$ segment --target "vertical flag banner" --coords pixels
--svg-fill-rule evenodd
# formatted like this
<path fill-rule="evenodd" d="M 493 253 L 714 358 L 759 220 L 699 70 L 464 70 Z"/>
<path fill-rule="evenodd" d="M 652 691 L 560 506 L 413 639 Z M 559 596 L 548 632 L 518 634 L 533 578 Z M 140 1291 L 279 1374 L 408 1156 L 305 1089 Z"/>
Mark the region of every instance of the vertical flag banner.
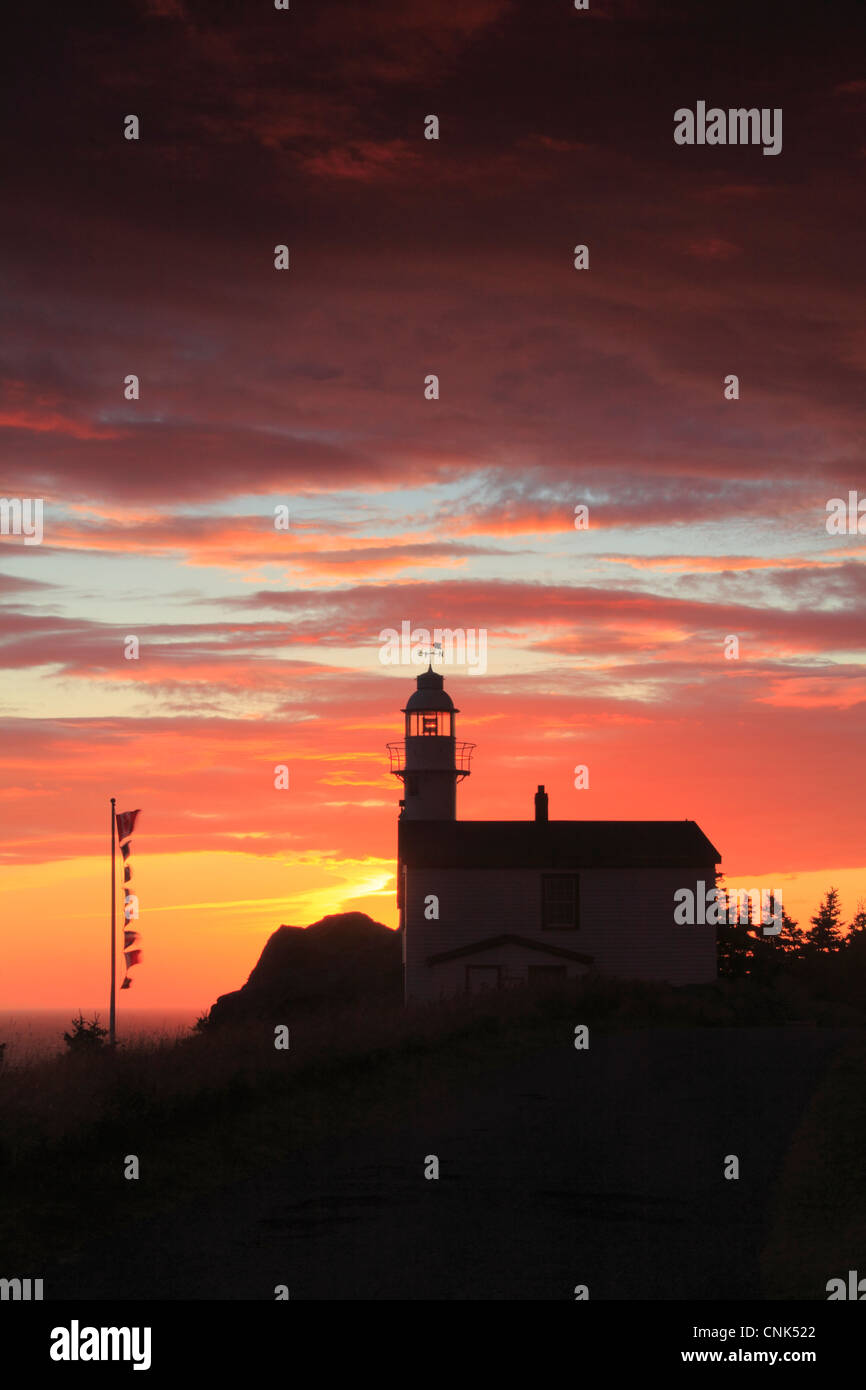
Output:
<path fill-rule="evenodd" d="M 140 809 L 116 813 L 117 838 L 124 861 L 124 921 L 126 928 L 137 913 L 134 895 L 127 885 L 131 882 L 132 872 L 129 860 L 131 848 L 131 839 Z M 141 950 L 124 952 L 125 974 L 120 988 L 125 989 L 130 987 L 132 982 L 129 976 L 129 968 L 140 963 L 142 954 Z M 137 932 L 136 939 L 140 939 Z"/>
<path fill-rule="evenodd" d="M 118 842 L 120 844 L 129 839 L 133 832 L 136 820 L 141 811 L 138 809 L 130 812 L 116 813 Z"/>
<path fill-rule="evenodd" d="M 116 1040 L 115 990 L 116 986 L 116 926 L 115 893 L 116 889 L 115 870 L 115 844 L 119 844 L 124 866 L 123 872 L 124 894 L 124 976 L 120 987 L 123 991 L 131 986 L 130 969 L 140 963 L 142 955 L 141 949 L 131 949 L 140 939 L 140 934 L 129 927 L 130 921 L 137 916 L 137 900 L 130 887 L 132 872 L 130 860 L 131 838 L 141 809 L 124 812 L 115 812 L 115 798 L 111 798 L 112 817 L 111 872 L 111 991 L 110 1014 L 110 1041 L 113 1045 Z"/>

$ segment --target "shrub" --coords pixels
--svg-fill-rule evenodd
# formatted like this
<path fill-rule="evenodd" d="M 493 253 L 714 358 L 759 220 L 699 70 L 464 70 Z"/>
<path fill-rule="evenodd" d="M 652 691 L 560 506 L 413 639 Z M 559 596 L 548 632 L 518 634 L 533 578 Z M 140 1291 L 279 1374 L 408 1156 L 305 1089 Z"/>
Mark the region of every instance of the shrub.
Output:
<path fill-rule="evenodd" d="M 72 1033 L 64 1032 L 64 1039 L 70 1051 L 75 1054 L 91 1053 L 105 1046 L 105 1040 L 108 1030 L 100 1026 L 98 1015 L 91 1020 L 86 1022 L 80 1012 L 78 1018 L 72 1020 Z"/>

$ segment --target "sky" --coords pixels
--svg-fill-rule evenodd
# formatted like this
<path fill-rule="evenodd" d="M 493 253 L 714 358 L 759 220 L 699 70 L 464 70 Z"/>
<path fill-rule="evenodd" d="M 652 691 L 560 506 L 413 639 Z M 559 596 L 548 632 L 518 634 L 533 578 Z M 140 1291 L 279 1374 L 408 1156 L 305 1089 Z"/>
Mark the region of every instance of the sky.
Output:
<path fill-rule="evenodd" d="M 866 894 L 862 805 L 866 766 L 866 533 L 827 534 L 827 501 L 866 493 L 862 242 L 866 98 L 860 8 L 843 0 L 827 11 L 779 4 L 603 3 L 413 0 L 240 5 L 159 0 L 17 9 L 1 64 L 4 212 L 0 224 L 0 497 L 44 499 L 42 543 L 0 534 L 0 1008 L 106 1007 L 110 804 L 142 809 L 131 852 L 144 959 L 120 1005 L 198 1008 L 245 981 L 272 929 L 354 909 L 394 927 L 397 784 L 385 753 L 419 668 L 381 662 L 384 629 L 445 627 L 488 634 L 486 668 L 442 667 L 459 712 L 457 735 L 478 745 L 457 805 L 462 819 L 531 818 L 536 784 L 548 786 L 551 819 L 695 819 L 719 850 L 729 885 L 777 888 L 802 925 L 833 883 L 848 920 Z M 782 110 L 783 148 L 675 144 L 675 111 L 698 104 Z M 123 138 L 127 115 L 139 117 L 139 139 Z M 128 375 L 139 377 L 139 400 L 124 398 Z"/>

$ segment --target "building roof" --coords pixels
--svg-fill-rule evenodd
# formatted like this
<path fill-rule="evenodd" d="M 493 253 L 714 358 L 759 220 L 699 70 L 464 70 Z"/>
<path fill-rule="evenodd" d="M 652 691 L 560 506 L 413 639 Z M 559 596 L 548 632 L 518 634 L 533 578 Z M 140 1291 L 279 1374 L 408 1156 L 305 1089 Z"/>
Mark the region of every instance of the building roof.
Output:
<path fill-rule="evenodd" d="M 590 965 L 594 963 L 594 957 L 581 952 L 515 934 L 501 934 L 447 950 L 427 957 L 427 964 L 430 966 L 491 949 L 497 949 L 507 944 L 517 945 L 538 952 Z"/>
<path fill-rule="evenodd" d="M 398 821 L 398 851 L 401 862 L 412 868 L 448 868 L 493 869 L 522 868 L 576 870 L 583 868 L 632 868 L 639 867 L 684 868 L 707 867 L 721 862 L 721 855 L 693 821 L 427 821 L 403 818 Z"/>
<path fill-rule="evenodd" d="M 438 672 L 434 671 L 431 664 L 427 671 L 420 673 L 416 680 L 416 689 L 408 699 L 402 712 L 422 711 L 427 710 L 460 712 L 455 707 L 450 696 L 444 689 L 444 677 Z"/>

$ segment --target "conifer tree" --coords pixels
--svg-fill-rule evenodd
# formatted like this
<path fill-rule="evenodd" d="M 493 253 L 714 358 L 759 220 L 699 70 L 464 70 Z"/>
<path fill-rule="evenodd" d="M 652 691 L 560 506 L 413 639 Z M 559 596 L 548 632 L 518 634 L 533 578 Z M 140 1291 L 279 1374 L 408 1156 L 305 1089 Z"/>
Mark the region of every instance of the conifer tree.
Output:
<path fill-rule="evenodd" d="M 833 952 L 838 950 L 843 940 L 841 931 L 842 915 L 838 891 L 832 886 L 828 891 L 817 912 L 810 920 L 812 924 L 811 929 L 806 934 L 806 944 L 809 954 Z"/>
<path fill-rule="evenodd" d="M 783 907 L 781 929 L 776 939 L 780 948 L 789 959 L 802 959 L 805 953 L 805 934 L 796 921 L 790 917 Z"/>
<path fill-rule="evenodd" d="M 857 911 L 852 918 L 844 944 L 846 953 L 852 953 L 850 958 L 852 962 L 866 960 L 866 902 L 861 899 L 858 903 Z"/>
<path fill-rule="evenodd" d="M 862 899 L 858 901 L 858 908 L 849 926 L 847 941 L 849 945 L 855 940 L 862 937 L 866 940 L 866 902 Z"/>
<path fill-rule="evenodd" d="M 754 954 L 755 939 L 751 934 L 753 928 L 751 899 L 747 897 L 744 904 L 739 905 L 729 890 L 727 921 L 717 927 L 717 963 L 719 975 L 728 978 L 741 978 L 748 974 Z"/>

